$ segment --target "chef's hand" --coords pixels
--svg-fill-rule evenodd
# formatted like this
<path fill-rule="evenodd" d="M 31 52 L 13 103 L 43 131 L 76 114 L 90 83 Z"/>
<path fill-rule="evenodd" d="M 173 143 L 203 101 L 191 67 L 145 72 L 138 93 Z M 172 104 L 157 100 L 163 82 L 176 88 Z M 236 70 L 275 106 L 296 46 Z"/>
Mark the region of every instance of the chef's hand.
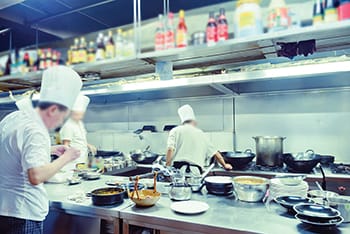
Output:
<path fill-rule="evenodd" d="M 224 166 L 225 169 L 228 170 L 232 170 L 232 168 L 231 164 L 225 163 Z"/>
<path fill-rule="evenodd" d="M 68 147 L 70 148 L 67 148 L 63 155 L 59 158 L 64 157 L 67 161 L 68 162 L 72 161 L 78 158 L 79 156 L 80 158 L 80 150 L 76 149 L 72 147 Z"/>
<path fill-rule="evenodd" d="M 87 144 L 88 148 L 93 155 L 96 155 L 97 151 L 96 147 L 94 145 L 88 144 L 88 146 Z"/>
<path fill-rule="evenodd" d="M 51 146 L 51 154 L 55 155 L 60 156 L 68 149 L 68 147 L 64 145 L 53 145 L 55 146 Z"/>

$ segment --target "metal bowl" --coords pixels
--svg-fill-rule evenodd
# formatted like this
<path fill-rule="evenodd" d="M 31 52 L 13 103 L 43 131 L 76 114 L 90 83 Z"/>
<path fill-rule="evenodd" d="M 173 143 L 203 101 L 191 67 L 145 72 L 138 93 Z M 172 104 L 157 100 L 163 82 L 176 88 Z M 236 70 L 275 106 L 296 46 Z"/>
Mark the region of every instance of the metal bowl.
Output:
<path fill-rule="evenodd" d="M 266 193 L 268 187 L 269 181 L 268 179 L 262 177 L 248 176 L 238 176 L 233 179 L 234 189 L 238 199 L 242 201 L 251 202 L 259 202 L 262 200 Z"/>
<path fill-rule="evenodd" d="M 334 197 L 338 197 L 339 195 L 340 194 L 330 191 L 325 191 L 315 190 L 311 190 L 308 192 L 308 196 L 312 198 L 322 198 L 326 197 L 329 198 Z"/>

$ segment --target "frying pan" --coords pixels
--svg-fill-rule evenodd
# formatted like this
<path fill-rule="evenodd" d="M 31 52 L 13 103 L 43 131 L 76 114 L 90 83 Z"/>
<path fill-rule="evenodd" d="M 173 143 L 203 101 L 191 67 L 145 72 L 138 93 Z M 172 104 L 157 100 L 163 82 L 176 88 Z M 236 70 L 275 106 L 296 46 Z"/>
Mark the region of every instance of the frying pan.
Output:
<path fill-rule="evenodd" d="M 149 151 L 144 151 L 143 153 L 139 152 L 135 152 L 131 154 L 131 156 L 132 160 L 139 164 L 152 164 L 159 156 L 159 154 L 153 153 Z"/>

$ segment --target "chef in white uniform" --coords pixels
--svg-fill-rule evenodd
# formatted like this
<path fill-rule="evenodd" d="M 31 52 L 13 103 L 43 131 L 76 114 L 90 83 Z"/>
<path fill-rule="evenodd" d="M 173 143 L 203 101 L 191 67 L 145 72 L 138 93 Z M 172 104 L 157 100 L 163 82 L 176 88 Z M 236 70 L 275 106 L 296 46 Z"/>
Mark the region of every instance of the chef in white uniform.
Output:
<path fill-rule="evenodd" d="M 72 108 L 72 112 L 70 117 L 63 126 L 60 131 L 60 135 L 64 145 L 76 148 L 80 150 L 81 156 L 76 160 L 65 167 L 65 169 L 74 169 L 77 163 L 86 163 L 87 166 L 88 149 L 93 153 L 91 154 L 96 154 L 96 147 L 88 143 L 86 138 L 87 134 L 86 130 L 84 126 L 83 119 L 88 105 L 90 101 L 88 97 L 80 94 Z"/>
<path fill-rule="evenodd" d="M 176 127 L 172 129 L 169 133 L 167 144 L 167 148 L 166 161 L 167 166 L 171 166 L 175 161 L 184 161 L 204 167 L 206 161 L 213 156 L 215 156 L 216 160 L 227 170 L 233 169 L 231 165 L 226 163 L 225 162 L 222 156 L 209 140 L 201 129 L 197 128 L 197 124 L 195 116 L 193 110 L 190 105 L 185 105 L 178 108 L 178 113 L 180 117 L 182 125 Z"/>
<path fill-rule="evenodd" d="M 50 139 L 48 130 L 54 129 L 63 123 L 64 119 L 68 116 L 69 110 L 73 105 L 80 91 L 82 84 L 80 77 L 77 73 L 70 68 L 63 66 L 57 66 L 44 71 L 42 81 L 39 101 L 37 107 L 33 108 L 31 100 L 27 98 L 18 101 L 16 104 L 19 110 L 7 115 L 0 123 L 0 227 L 0 233 L 43 233 L 43 222 L 48 212 L 48 198 L 43 183 L 51 177 L 65 165 L 71 161 L 76 159 L 80 154 L 79 150 L 62 146 L 51 147 Z M 53 153 L 59 156 L 57 160 L 50 162 L 50 154 Z"/>

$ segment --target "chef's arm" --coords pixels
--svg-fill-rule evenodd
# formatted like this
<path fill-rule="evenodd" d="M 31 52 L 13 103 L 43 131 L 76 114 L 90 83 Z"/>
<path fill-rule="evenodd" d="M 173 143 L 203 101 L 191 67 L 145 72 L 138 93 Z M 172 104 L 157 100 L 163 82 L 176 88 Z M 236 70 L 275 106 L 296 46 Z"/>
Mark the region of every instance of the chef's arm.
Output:
<path fill-rule="evenodd" d="M 223 157 L 220 153 L 221 152 L 216 152 L 214 156 L 215 156 L 216 160 L 227 170 L 231 170 L 232 168 L 232 166 L 231 165 L 226 163 Z"/>
<path fill-rule="evenodd" d="M 170 148 L 168 148 L 166 155 L 166 166 L 171 166 L 172 159 L 174 151 L 174 149 Z"/>
<path fill-rule="evenodd" d="M 59 171 L 59 170 L 69 162 L 74 160 L 80 156 L 80 151 L 73 148 L 69 148 L 58 158 L 52 162 L 45 165 L 28 169 L 28 176 L 29 182 L 33 185 L 37 185 L 46 181 Z"/>
<path fill-rule="evenodd" d="M 94 155 L 96 155 L 97 151 L 97 148 L 93 145 L 88 143 L 87 146 L 90 152 Z"/>
<path fill-rule="evenodd" d="M 62 141 L 63 145 L 68 146 L 69 146 L 71 141 L 69 140 L 64 140 Z"/>

